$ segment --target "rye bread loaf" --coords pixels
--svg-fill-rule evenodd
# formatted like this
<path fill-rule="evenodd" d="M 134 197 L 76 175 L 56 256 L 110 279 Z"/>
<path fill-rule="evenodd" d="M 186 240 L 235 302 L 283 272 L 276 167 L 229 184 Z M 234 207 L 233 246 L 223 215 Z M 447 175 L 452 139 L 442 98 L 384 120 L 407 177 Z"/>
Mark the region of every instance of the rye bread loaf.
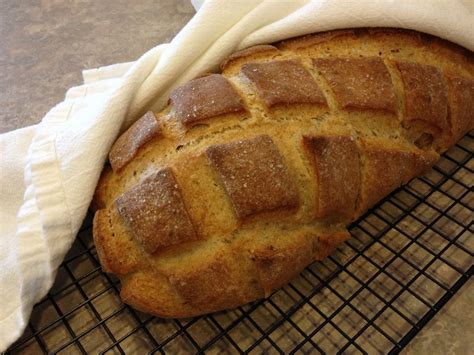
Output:
<path fill-rule="evenodd" d="M 387 194 L 431 167 L 442 153 L 474 127 L 474 58 L 472 52 L 437 38 L 415 32 L 390 29 L 359 29 L 334 31 L 306 36 L 270 45 L 260 45 L 237 52 L 222 63 L 222 73 L 203 76 L 187 83 L 172 92 L 169 105 L 163 112 L 148 112 L 128 129 L 115 143 L 109 155 L 110 165 L 103 171 L 95 197 L 94 239 L 103 269 L 118 276 L 122 282 L 121 298 L 137 309 L 163 317 L 188 317 L 234 307 L 266 296 L 289 281 L 313 261 L 322 259 L 350 236 L 346 227 Z"/>

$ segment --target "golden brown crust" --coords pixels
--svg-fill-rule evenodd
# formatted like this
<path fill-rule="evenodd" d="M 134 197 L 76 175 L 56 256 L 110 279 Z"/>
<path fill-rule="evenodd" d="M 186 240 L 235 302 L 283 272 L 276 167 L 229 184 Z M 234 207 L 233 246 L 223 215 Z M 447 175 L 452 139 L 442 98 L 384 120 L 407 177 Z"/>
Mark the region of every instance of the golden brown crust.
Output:
<path fill-rule="evenodd" d="M 404 61 L 395 62 L 400 72 L 405 94 L 405 107 L 404 124 L 408 127 L 421 122 L 428 128 L 424 133 L 430 133 L 437 137 L 449 130 L 447 119 L 447 92 L 442 73 L 438 68 L 432 66 L 416 63 Z"/>
<path fill-rule="evenodd" d="M 170 102 L 176 118 L 181 123 L 188 128 L 208 119 L 231 113 L 245 113 L 245 108 L 241 98 L 228 81 L 222 75 L 216 74 L 211 75 L 195 79 L 174 90 L 170 95 Z"/>
<path fill-rule="evenodd" d="M 225 251 L 221 254 L 218 254 L 212 258 L 206 259 L 202 258 L 196 263 L 190 263 L 182 268 L 169 270 L 167 276 L 171 285 L 176 291 L 187 303 L 203 312 L 208 310 L 215 311 L 223 309 L 236 307 L 252 300 L 256 297 L 254 290 L 246 287 L 242 287 L 243 282 L 249 275 L 243 275 L 238 261 L 230 251 Z"/>
<path fill-rule="evenodd" d="M 182 199 L 180 189 L 171 169 L 167 168 L 149 177 L 120 196 L 115 200 L 115 205 L 125 223 L 129 228 L 131 233 L 143 246 L 148 253 L 154 253 L 157 249 L 170 246 L 192 240 L 196 239 L 196 234 L 194 228 Z"/>
<path fill-rule="evenodd" d="M 263 55 L 275 55 L 279 54 L 279 50 L 275 46 L 271 45 L 257 45 L 236 52 L 232 54 L 221 63 L 220 67 L 222 71 L 229 69 L 238 62 L 243 59 L 251 58 L 254 59 L 262 56 Z"/>
<path fill-rule="evenodd" d="M 322 260 L 328 256 L 341 244 L 345 241 L 349 239 L 351 235 L 347 230 L 338 231 L 333 233 L 324 233 L 317 236 L 314 242 L 314 248 L 313 246 L 315 257 L 314 255 L 314 260 Z"/>
<path fill-rule="evenodd" d="M 118 172 L 130 161 L 135 157 L 139 149 L 151 140 L 152 138 L 161 136 L 161 128 L 153 112 L 149 111 L 141 118 L 134 123 L 124 134 L 119 137 L 112 147 L 108 157 L 113 170 Z"/>
<path fill-rule="evenodd" d="M 469 80 L 453 75 L 448 75 L 446 76 L 449 88 L 450 96 L 450 119 L 452 134 L 452 138 L 448 144 L 448 145 L 452 145 L 465 135 L 465 134 L 474 129 L 474 80 Z"/>
<path fill-rule="evenodd" d="M 356 30 L 348 29 L 341 29 L 343 30 L 338 30 L 323 32 L 315 34 L 311 34 L 302 36 L 301 37 L 284 40 L 278 43 L 277 45 L 278 49 L 291 50 L 303 49 L 326 43 L 335 39 L 339 40 L 342 38 L 357 39 Z"/>
<path fill-rule="evenodd" d="M 113 172 L 110 165 L 105 165 L 96 187 L 92 202 L 90 208 L 94 213 L 99 210 L 105 208 L 108 200 L 110 200 L 110 196 L 107 195 L 109 183 L 112 176 L 113 176 Z"/>
<path fill-rule="evenodd" d="M 255 262 L 259 280 L 263 288 L 266 297 L 268 297 L 272 292 L 290 281 L 308 265 L 314 260 L 312 250 L 312 245 L 309 240 L 303 239 L 302 241 L 296 240 L 290 245 L 286 245 L 282 248 L 274 247 L 272 244 L 264 246 L 260 246 L 250 251 L 251 259 Z"/>
<path fill-rule="evenodd" d="M 200 312 L 184 301 L 174 290 L 170 284 L 167 277 L 150 269 L 144 269 L 121 280 L 122 284 L 120 295 L 124 303 L 126 303 L 141 311 L 153 314 L 160 317 L 175 318 L 179 318 L 190 317 Z"/>
<path fill-rule="evenodd" d="M 242 220 L 263 212 L 270 212 L 283 209 L 291 210 L 297 207 L 299 203 L 299 199 L 296 187 L 290 177 L 287 166 L 272 139 L 268 136 L 262 135 L 251 139 L 210 146 L 207 150 L 207 154 L 212 166 L 218 174 L 231 201 L 237 216 Z"/>
<path fill-rule="evenodd" d="M 360 185 L 359 156 L 357 144 L 353 138 L 349 136 L 304 136 L 304 145 L 308 152 L 313 163 L 314 170 L 319 188 L 318 193 L 318 199 L 319 205 L 316 217 L 321 218 L 334 218 L 346 220 L 351 220 L 354 214 Z"/>
<path fill-rule="evenodd" d="M 329 58 L 313 59 L 313 63 L 317 69 L 328 83 L 334 94 L 336 100 L 342 108 L 385 110 L 388 112 L 395 112 L 395 96 L 389 72 L 381 59 L 377 57 L 372 57 L 368 58 Z"/>
<path fill-rule="evenodd" d="M 387 142 L 381 139 L 367 139 L 362 141 L 362 188 L 359 200 L 359 208 L 362 213 L 374 205 L 378 201 L 400 186 L 406 183 L 413 178 L 420 175 L 434 164 L 439 158 L 438 154 L 431 152 L 426 152 L 422 150 L 411 147 L 399 146 L 395 144 L 387 146 Z"/>
<path fill-rule="evenodd" d="M 282 42 L 275 45 L 254 47 L 233 55 L 223 65 L 223 73 L 194 80 L 173 92 L 170 106 L 157 116 L 161 139 L 142 140 L 131 128 L 125 141 L 131 140 L 133 156 L 121 169 L 106 169 L 98 185 L 95 200 L 94 238 L 104 270 L 118 275 L 122 283 L 121 298 L 133 307 L 163 317 L 187 317 L 231 307 L 266 296 L 283 285 L 313 260 L 321 260 L 349 237 L 346 226 L 389 193 L 430 167 L 446 149 L 473 127 L 474 83 L 474 56 L 471 52 L 441 40 L 412 31 L 377 29 L 359 29 L 328 32 Z M 252 69 L 263 70 L 263 83 Z"/>
<path fill-rule="evenodd" d="M 264 63 L 251 63 L 243 65 L 241 71 L 256 87 L 256 91 L 269 109 L 279 105 L 304 104 L 310 104 L 325 105 L 326 101 L 321 90 L 313 79 L 310 74 L 301 64 L 294 60 L 281 60 Z"/>
<path fill-rule="evenodd" d="M 139 265 L 139 257 L 135 243 L 128 238 L 127 234 L 122 231 L 116 209 L 107 210 L 103 209 L 96 212 L 94 217 L 93 230 L 94 242 L 96 246 L 97 252 L 103 268 L 105 272 L 113 273 L 119 276 L 126 275 L 134 270 Z"/>

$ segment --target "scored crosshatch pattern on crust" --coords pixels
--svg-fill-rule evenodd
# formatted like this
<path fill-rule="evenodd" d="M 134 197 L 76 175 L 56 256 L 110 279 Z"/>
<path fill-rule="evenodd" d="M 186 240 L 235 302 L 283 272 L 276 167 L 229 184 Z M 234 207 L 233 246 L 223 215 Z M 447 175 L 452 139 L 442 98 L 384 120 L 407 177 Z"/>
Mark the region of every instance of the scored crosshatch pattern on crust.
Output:
<path fill-rule="evenodd" d="M 120 353 L 145 352 L 168 353 L 202 352 L 211 353 L 333 353 L 337 351 L 349 353 L 399 352 L 462 286 L 473 273 L 472 259 L 474 251 L 472 212 L 474 205 L 472 186 L 474 135 L 469 134 L 447 152 L 431 171 L 391 194 L 350 226 L 352 237 L 322 262 L 314 263 L 288 285 L 267 298 L 229 311 L 183 320 L 160 319 L 134 310 L 120 301 L 118 279 L 102 272 L 92 240 L 91 215 L 87 218 L 73 246 L 59 270 L 54 286 L 45 298 L 36 305 L 24 335 L 9 349 L 8 353 Z"/>
<path fill-rule="evenodd" d="M 410 31 L 399 30 L 382 40 L 367 29 L 353 30 L 352 44 L 329 40 L 297 51 L 280 49 L 279 42 L 272 47 L 248 49 L 226 64 L 227 70 L 193 80 L 171 91 L 169 106 L 155 115 L 164 135 L 143 144 L 122 171 L 106 169 L 96 190 L 93 234 L 99 258 L 105 270 L 118 276 L 121 282 L 121 298 L 126 304 L 159 317 L 190 317 L 230 308 L 261 298 L 284 285 L 312 261 L 322 259 L 351 236 L 345 228 L 392 191 L 430 168 L 447 149 L 474 127 L 474 122 L 466 112 L 472 111 L 474 101 L 452 87 L 474 87 L 472 53 L 440 39 Z M 163 168 L 171 169 L 176 178 L 176 188 L 181 191 L 183 205 L 196 232 L 197 239 L 179 238 L 174 243 L 154 243 L 153 238 L 163 239 L 149 224 L 134 226 L 142 215 L 115 218 L 116 201 L 142 185 L 149 175 Z M 425 119 L 415 109 L 430 103 L 441 109 L 439 118 Z M 246 109 L 238 114 L 225 100 L 238 102 L 237 97 Z M 189 115 L 198 117 L 200 122 L 190 127 L 182 120 Z M 147 248 L 139 234 L 148 234 L 156 248 Z M 466 84 L 453 86 L 447 76 L 459 77 Z M 210 95 L 226 86 L 231 91 L 222 97 Z M 131 266 L 113 270 L 111 264 Z M 326 144 L 317 137 L 330 141 L 340 137 L 332 144 Z M 142 196 L 136 196 L 146 204 L 153 203 Z M 434 126 L 442 127 L 440 134 L 435 134 Z M 303 144 L 305 137 L 315 144 Z M 304 36 L 291 41 L 306 41 Z M 416 68 L 427 75 L 418 76 Z M 313 100 L 318 94 L 325 100 Z M 131 259 L 124 250 L 131 250 Z"/>

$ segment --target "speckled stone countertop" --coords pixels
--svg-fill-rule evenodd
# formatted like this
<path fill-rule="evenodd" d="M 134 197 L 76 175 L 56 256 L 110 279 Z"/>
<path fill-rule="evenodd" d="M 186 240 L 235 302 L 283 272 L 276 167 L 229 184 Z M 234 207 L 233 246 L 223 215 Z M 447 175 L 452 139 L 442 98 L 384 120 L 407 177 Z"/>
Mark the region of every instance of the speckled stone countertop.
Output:
<path fill-rule="evenodd" d="M 0 8 L 0 133 L 38 123 L 51 107 L 63 100 L 66 90 L 71 87 L 82 84 L 81 70 L 122 62 L 135 60 L 147 50 L 160 43 L 169 42 L 194 14 L 194 10 L 189 0 L 141 0 L 137 1 L 119 0 L 43 0 L 39 1 L 27 0 L 22 1 L 1 0 Z"/>
<path fill-rule="evenodd" d="M 81 71 L 85 69 L 134 60 L 147 50 L 157 44 L 168 41 L 193 17 L 194 11 L 188 0 L 140 0 L 136 1 L 120 0 L 50 0 L 32 1 L 2 0 L 0 7 L 0 133 L 38 123 L 49 109 L 62 100 L 67 89 L 81 83 Z M 474 352 L 474 284 L 472 280 L 464 286 L 403 351 L 407 354 L 466 354 Z"/>

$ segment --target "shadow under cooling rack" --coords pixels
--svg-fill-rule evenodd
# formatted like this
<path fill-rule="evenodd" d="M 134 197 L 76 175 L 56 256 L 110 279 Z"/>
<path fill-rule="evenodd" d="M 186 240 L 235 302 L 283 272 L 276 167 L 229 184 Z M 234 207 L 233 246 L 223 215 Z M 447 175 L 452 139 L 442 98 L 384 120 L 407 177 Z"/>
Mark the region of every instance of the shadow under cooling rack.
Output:
<path fill-rule="evenodd" d="M 87 218 L 72 248 L 59 270 L 54 286 L 46 297 L 35 306 L 26 333 L 9 349 L 10 353 L 125 353 L 140 352 L 183 353 L 191 352 L 232 353 L 252 352 L 259 353 L 335 353 L 395 353 L 399 352 L 462 286 L 473 273 L 472 261 L 474 246 L 472 214 L 474 202 L 472 187 L 474 162 L 473 155 L 474 140 L 471 133 L 444 155 L 439 163 L 425 176 L 412 181 L 386 198 L 349 228 L 353 237 L 322 262 L 315 262 L 290 284 L 273 294 L 270 298 L 228 311 L 187 320 L 165 320 L 138 312 L 120 302 L 118 280 L 101 272 L 91 234 L 91 215 Z"/>

